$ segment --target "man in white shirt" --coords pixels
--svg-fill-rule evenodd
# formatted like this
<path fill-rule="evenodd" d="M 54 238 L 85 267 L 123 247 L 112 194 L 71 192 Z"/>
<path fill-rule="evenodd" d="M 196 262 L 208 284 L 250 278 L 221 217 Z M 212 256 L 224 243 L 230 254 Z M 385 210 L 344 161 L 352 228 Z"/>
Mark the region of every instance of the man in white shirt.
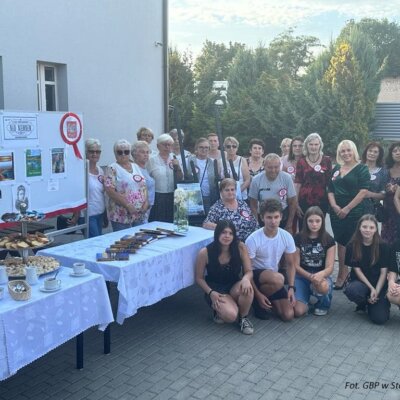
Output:
<path fill-rule="evenodd" d="M 278 155 L 274 153 L 269 153 L 264 160 L 264 165 L 265 173 L 261 173 L 253 177 L 249 190 L 250 206 L 253 214 L 257 219 L 259 205 L 261 201 L 268 199 L 276 199 L 282 204 L 283 216 L 281 223 L 281 227 L 292 234 L 293 219 L 297 209 L 297 197 L 292 178 L 289 174 L 280 170 L 280 159 Z"/>
<path fill-rule="evenodd" d="M 275 199 L 269 199 L 262 202 L 260 206 L 260 218 L 264 223 L 264 227 L 252 233 L 245 242 L 252 262 L 253 272 L 253 278 L 254 300 L 253 305 L 256 317 L 262 319 L 268 319 L 269 311 L 274 310 L 279 317 L 284 321 L 289 321 L 294 318 L 295 292 L 294 280 L 295 278 L 295 258 L 296 248 L 292 235 L 279 227 L 282 217 L 282 207 L 280 202 Z M 288 282 L 288 291 L 284 286 L 284 276 L 278 271 L 279 265 L 282 255 L 284 255 Z"/>

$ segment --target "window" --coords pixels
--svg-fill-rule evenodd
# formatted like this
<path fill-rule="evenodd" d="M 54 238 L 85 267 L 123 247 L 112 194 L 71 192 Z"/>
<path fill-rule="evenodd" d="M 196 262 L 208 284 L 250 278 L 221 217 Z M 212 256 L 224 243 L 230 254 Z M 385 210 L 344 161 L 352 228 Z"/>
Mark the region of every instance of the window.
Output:
<path fill-rule="evenodd" d="M 38 103 L 38 109 L 41 111 L 68 111 L 67 92 L 66 65 L 49 63 L 37 62 L 37 81 Z"/>

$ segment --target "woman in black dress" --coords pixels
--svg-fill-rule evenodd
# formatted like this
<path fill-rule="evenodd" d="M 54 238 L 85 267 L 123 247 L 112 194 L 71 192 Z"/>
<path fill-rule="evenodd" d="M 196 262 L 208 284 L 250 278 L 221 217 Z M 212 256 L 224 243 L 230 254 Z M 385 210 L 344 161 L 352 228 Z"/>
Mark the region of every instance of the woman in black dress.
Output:
<path fill-rule="evenodd" d="M 330 205 L 330 214 L 332 229 L 334 234 L 334 238 L 338 245 L 338 252 L 339 270 L 334 289 L 341 290 L 348 275 L 348 269 L 344 263 L 346 247 L 356 229 L 357 223 L 359 219 L 363 214 L 363 200 L 369 188 L 370 176 L 367 166 L 361 163 L 355 143 L 349 140 L 344 140 L 338 144 L 337 153 L 337 164 L 333 170 L 331 179 L 328 188 L 328 198 Z"/>
<path fill-rule="evenodd" d="M 196 263 L 196 283 L 204 290 L 207 303 L 213 308 L 214 320 L 217 324 L 225 322 L 230 323 L 238 321 L 242 333 L 247 334 L 253 334 L 253 326 L 247 317 L 252 303 L 254 294 L 251 283 L 252 275 L 251 262 L 245 245 L 237 239 L 235 226 L 231 221 L 223 220 L 217 223 L 214 235 L 214 241 L 206 247 L 202 248 L 198 255 Z"/>

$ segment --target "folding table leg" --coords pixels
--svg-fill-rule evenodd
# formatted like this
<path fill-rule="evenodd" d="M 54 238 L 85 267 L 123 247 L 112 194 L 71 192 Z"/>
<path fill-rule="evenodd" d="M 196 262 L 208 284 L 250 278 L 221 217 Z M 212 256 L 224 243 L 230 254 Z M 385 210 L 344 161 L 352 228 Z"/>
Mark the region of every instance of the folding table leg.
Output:
<path fill-rule="evenodd" d="M 109 324 L 105 330 L 104 333 L 104 354 L 109 354 L 111 350 L 111 324 Z M 109 298 L 110 298 L 110 289 L 111 285 L 109 281 L 106 281 L 106 285 Z"/>
<path fill-rule="evenodd" d="M 83 348 L 84 334 L 83 332 L 76 336 L 76 368 L 79 369 L 83 369 Z"/>

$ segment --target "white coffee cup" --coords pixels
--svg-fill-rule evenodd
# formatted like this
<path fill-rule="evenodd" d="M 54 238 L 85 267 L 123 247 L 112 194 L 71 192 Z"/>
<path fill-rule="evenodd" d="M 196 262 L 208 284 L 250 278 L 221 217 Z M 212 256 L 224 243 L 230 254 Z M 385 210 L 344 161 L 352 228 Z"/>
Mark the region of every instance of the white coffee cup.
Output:
<path fill-rule="evenodd" d="M 73 270 L 74 274 L 79 275 L 83 274 L 85 271 L 85 263 L 78 262 L 73 264 Z"/>
<path fill-rule="evenodd" d="M 4 266 L 0 266 L 0 284 L 4 284 L 8 283 L 8 277 L 6 269 Z"/>
<path fill-rule="evenodd" d="M 61 285 L 61 281 L 60 279 L 50 278 L 46 278 L 44 281 L 44 289 L 49 290 L 53 290 L 58 289 Z"/>

